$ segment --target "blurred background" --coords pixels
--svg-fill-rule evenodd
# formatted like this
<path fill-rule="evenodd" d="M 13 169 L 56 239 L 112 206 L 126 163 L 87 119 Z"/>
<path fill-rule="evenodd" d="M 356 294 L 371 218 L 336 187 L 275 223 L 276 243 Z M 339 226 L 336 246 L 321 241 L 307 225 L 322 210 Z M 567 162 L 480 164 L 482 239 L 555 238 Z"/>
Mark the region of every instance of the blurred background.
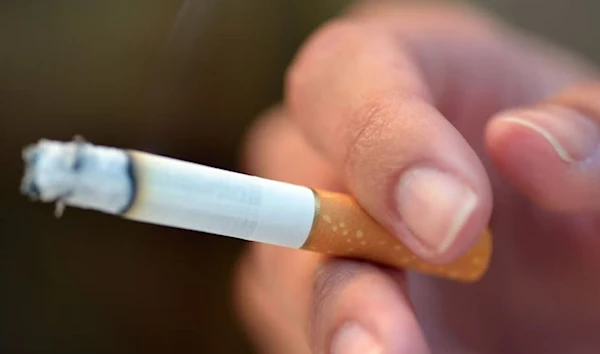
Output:
<path fill-rule="evenodd" d="M 22 171 L 20 148 L 42 137 L 70 140 L 77 133 L 94 142 L 144 150 L 232 170 L 239 169 L 239 146 L 245 130 L 259 113 L 280 99 L 284 71 L 301 43 L 320 23 L 335 15 L 350 2 L 342 0 L 124 0 L 78 1 L 44 0 L 0 1 L 0 284 L 0 353 L 133 353 L 255 353 L 233 313 L 231 302 L 231 276 L 244 242 L 124 221 L 97 213 L 68 209 L 62 220 L 55 220 L 51 206 L 30 203 L 17 192 Z M 600 47 L 598 43 L 600 2 L 596 0 L 483 0 L 475 2 L 511 22 L 578 52 L 600 63 Z"/>

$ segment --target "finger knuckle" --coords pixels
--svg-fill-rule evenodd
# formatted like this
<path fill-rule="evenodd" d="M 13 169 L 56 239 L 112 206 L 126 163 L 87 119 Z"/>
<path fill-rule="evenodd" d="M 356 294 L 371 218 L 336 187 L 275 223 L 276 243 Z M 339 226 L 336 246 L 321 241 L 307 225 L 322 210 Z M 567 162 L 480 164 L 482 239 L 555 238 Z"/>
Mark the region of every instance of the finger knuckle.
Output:
<path fill-rule="evenodd" d="M 351 175 L 358 169 L 362 168 L 365 161 L 371 161 L 378 147 L 387 140 L 385 137 L 389 132 L 389 128 L 394 116 L 393 112 L 396 99 L 387 94 L 385 95 L 375 96 L 358 106 L 351 118 L 347 122 L 346 129 L 347 131 L 345 155 L 343 159 L 343 169 L 346 175 Z"/>
<path fill-rule="evenodd" d="M 323 347 L 318 343 L 324 339 L 325 322 L 327 318 L 330 318 L 331 311 L 336 311 L 336 303 L 344 296 L 343 292 L 353 288 L 352 286 L 360 283 L 361 279 L 370 278 L 379 273 L 377 268 L 369 263 L 354 260 L 338 259 L 333 259 L 326 262 L 323 262 L 314 274 L 312 305 L 307 329 L 311 340 L 314 347 Z"/>
<path fill-rule="evenodd" d="M 339 290 L 341 285 L 349 281 L 353 272 L 352 271 L 352 261 L 337 260 L 327 262 L 316 271 L 313 287 L 314 300 L 315 306 L 320 308 L 323 303 L 337 290 Z"/>
<path fill-rule="evenodd" d="M 350 260 L 335 259 L 323 263 L 315 273 L 313 285 L 313 317 L 318 318 L 318 314 L 322 312 L 325 308 L 329 307 L 330 302 L 350 283 L 362 274 L 368 273 L 369 270 L 374 269 L 372 265 L 358 261 Z"/>

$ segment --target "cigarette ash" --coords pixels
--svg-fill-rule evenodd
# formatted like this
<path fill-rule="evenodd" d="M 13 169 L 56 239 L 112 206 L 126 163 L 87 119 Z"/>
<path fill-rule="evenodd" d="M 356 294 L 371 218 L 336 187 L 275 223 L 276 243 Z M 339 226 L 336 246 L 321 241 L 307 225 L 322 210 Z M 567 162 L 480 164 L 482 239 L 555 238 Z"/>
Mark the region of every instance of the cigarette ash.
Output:
<path fill-rule="evenodd" d="M 83 160 L 82 149 L 85 142 L 82 138 L 76 137 L 72 143 L 61 143 L 43 139 L 37 143 L 26 147 L 23 151 L 23 158 L 25 165 L 25 171 L 21 186 L 21 192 L 34 201 L 55 202 L 55 216 L 60 217 L 63 213 L 66 205 L 65 201 L 74 191 L 76 178 L 82 166 Z"/>
<path fill-rule="evenodd" d="M 64 142 L 41 139 L 35 144 L 26 147 L 23 151 L 23 158 L 25 166 L 24 174 L 21 184 L 21 192 L 32 200 L 56 204 L 55 213 L 57 217 L 61 216 L 67 204 L 86 209 L 94 209 L 110 213 L 117 213 L 129 200 L 132 188 L 128 171 L 129 159 L 126 153 L 121 150 L 93 145 L 85 141 L 80 137 L 76 137 L 72 142 Z"/>

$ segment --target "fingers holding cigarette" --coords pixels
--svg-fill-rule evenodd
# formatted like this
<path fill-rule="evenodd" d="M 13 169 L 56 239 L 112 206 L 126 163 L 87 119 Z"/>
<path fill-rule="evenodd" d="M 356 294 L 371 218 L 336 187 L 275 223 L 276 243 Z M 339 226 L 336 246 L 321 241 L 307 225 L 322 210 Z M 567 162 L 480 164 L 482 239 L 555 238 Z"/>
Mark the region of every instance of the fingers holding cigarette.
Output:
<path fill-rule="evenodd" d="M 450 262 L 442 263 L 431 262 L 423 259 L 416 252 L 381 225 L 366 211 L 360 206 L 357 200 L 347 194 L 335 192 L 344 190 L 341 178 L 326 160 L 316 151 L 289 117 L 289 111 L 280 108 L 270 111 L 255 125 L 248 135 L 245 155 L 248 169 L 265 177 L 300 183 L 308 183 L 314 189 L 318 203 L 318 208 L 312 231 L 303 248 L 321 253 L 332 257 L 357 258 L 401 269 L 409 269 L 458 281 L 471 282 L 479 280 L 485 273 L 489 265 L 492 249 L 491 234 L 486 230 L 466 253 Z"/>
<path fill-rule="evenodd" d="M 301 354 L 338 352 L 345 353 L 355 351 L 367 353 L 378 348 L 394 348 L 394 352 L 428 353 L 427 346 L 405 291 L 406 285 L 401 270 L 388 271 L 369 263 L 337 258 L 336 254 L 350 256 L 349 250 L 358 251 L 369 244 L 362 245 L 370 235 L 360 231 L 352 221 L 365 221 L 365 214 L 356 219 L 347 213 L 355 208 L 345 203 L 352 199 L 346 196 L 338 200 L 349 209 L 341 213 L 333 212 L 330 208 L 342 194 L 320 192 L 324 190 L 343 191 L 343 185 L 336 172 L 306 141 L 282 110 L 276 110 L 259 122 L 249 134 L 246 155 L 249 170 L 264 177 L 311 185 L 323 199 L 330 199 L 321 206 L 313 237 L 309 239 L 304 248 L 322 249 L 327 257 L 319 256 L 320 253 L 289 250 L 262 244 L 252 244 L 242 259 L 235 280 L 236 287 L 235 296 L 241 318 L 261 352 Z M 397 240 L 388 234 L 391 241 L 384 249 L 389 248 Z M 358 341 L 348 345 L 349 337 Z M 296 162 L 290 167 L 289 160 Z M 268 169 L 260 169 L 265 164 Z"/>
<path fill-rule="evenodd" d="M 491 217 L 492 195 L 489 178 L 477 154 L 461 133 L 434 105 L 429 87 L 414 54 L 400 42 L 393 29 L 383 30 L 381 26 L 368 26 L 360 21 L 340 20 L 331 23 L 323 28 L 307 42 L 289 71 L 286 100 L 290 116 L 309 142 L 336 168 L 351 193 L 374 219 L 420 257 L 430 262 L 448 263 L 461 256 L 476 243 Z M 448 64 L 440 60 L 439 66 Z"/>

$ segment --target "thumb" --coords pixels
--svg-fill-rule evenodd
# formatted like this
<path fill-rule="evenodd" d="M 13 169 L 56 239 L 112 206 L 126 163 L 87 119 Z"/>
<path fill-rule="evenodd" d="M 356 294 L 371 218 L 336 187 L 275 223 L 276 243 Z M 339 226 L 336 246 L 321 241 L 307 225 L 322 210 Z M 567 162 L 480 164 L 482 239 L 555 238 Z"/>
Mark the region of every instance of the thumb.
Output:
<path fill-rule="evenodd" d="M 600 212 L 600 86 L 597 82 L 570 88 L 547 101 L 535 105 L 499 114 L 489 123 L 487 131 L 487 144 L 490 155 L 501 171 L 524 193 L 540 205 L 553 211 L 572 212 Z"/>

